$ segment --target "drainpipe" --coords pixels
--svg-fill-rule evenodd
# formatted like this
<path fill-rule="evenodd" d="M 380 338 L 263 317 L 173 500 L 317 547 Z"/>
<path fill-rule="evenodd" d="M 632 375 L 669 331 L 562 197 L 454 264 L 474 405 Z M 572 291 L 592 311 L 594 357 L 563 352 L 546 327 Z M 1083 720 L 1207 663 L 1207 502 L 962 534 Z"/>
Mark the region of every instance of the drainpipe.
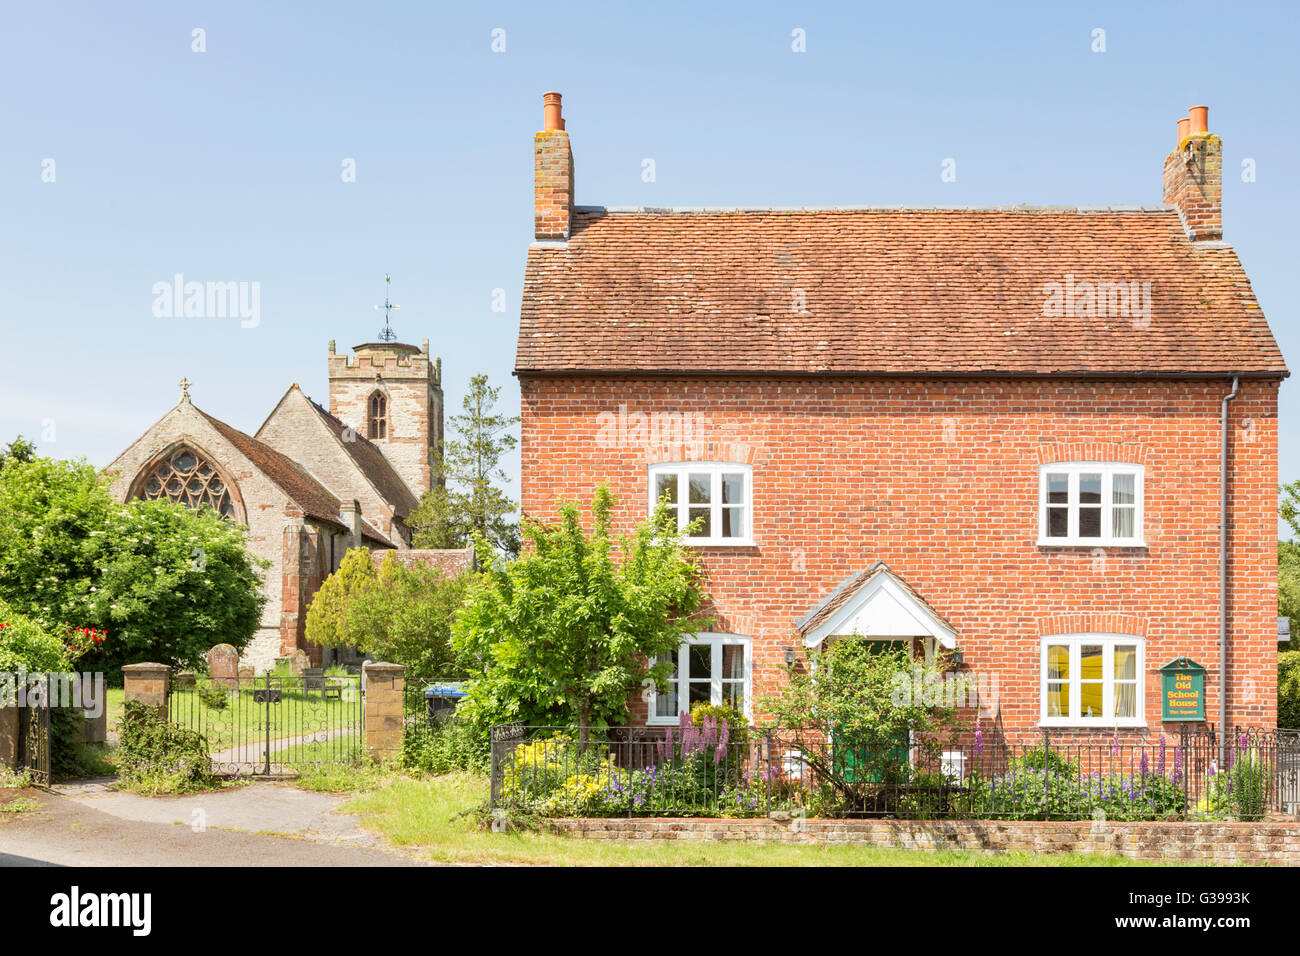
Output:
<path fill-rule="evenodd" d="M 1219 722 L 1220 731 L 1219 748 L 1219 770 L 1226 768 L 1227 744 L 1227 717 L 1228 665 L 1227 643 L 1228 633 L 1228 583 L 1227 564 L 1228 542 L 1228 488 L 1229 466 L 1229 403 L 1238 396 L 1239 378 L 1233 376 L 1231 392 L 1222 398 L 1221 409 L 1220 536 L 1219 571 L 1220 609 L 1219 636 L 1219 669 L 1220 677 Z"/>

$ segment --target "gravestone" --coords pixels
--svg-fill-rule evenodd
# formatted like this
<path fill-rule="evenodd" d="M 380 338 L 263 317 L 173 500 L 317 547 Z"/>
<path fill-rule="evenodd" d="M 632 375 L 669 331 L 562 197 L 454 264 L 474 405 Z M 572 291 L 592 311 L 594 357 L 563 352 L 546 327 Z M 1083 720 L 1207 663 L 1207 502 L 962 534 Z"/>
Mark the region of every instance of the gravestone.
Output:
<path fill-rule="evenodd" d="M 241 683 L 251 683 L 255 678 L 255 670 L 253 666 L 249 665 L 241 665 L 238 670 L 238 676 Z"/>
<path fill-rule="evenodd" d="M 305 651 L 298 649 L 287 658 L 289 674 L 295 677 L 305 676 L 304 671 L 312 667 L 310 657 Z"/>
<path fill-rule="evenodd" d="M 303 669 L 302 673 L 303 683 L 303 689 L 305 693 L 324 693 L 325 685 L 324 669 L 307 667 Z"/>
<path fill-rule="evenodd" d="M 238 679 L 239 653 L 229 644 L 220 644 L 211 648 L 207 655 L 209 670 L 212 686 L 233 689 L 238 689 Z"/>
<path fill-rule="evenodd" d="M 194 672 L 189 670 L 183 670 L 176 674 L 173 679 L 176 689 L 193 689 L 196 684 L 196 676 Z"/>

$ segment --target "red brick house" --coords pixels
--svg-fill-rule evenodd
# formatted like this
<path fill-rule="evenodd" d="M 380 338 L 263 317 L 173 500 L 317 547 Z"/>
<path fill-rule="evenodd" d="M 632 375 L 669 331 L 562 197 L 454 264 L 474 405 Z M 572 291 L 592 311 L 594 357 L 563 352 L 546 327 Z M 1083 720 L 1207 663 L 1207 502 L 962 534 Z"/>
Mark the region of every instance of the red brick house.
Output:
<path fill-rule="evenodd" d="M 1221 239 L 1221 140 L 1208 132 L 1204 108 L 1193 108 L 1164 164 L 1164 203 L 1147 207 L 936 209 L 665 209 L 574 205 L 574 164 L 557 94 L 546 94 L 545 129 L 535 135 L 536 237 L 529 249 L 516 364 L 522 395 L 522 508 L 533 517 L 553 517 L 557 499 L 587 501 L 600 481 L 613 489 L 626 527 L 666 494 L 683 523 L 705 519 L 698 547 L 717 624 L 681 651 L 675 683 L 639 713 L 649 723 L 668 721 L 696 699 L 752 701 L 783 680 L 788 661 L 835 637 L 911 641 L 918 652 L 959 647 L 967 670 L 991 680 L 980 707 L 1013 741 L 1051 727 L 1055 736 L 1157 735 L 1178 728 L 1163 720 L 1160 666 L 1185 656 L 1205 666 L 1205 722 L 1272 728 L 1276 718 L 1276 614 L 1277 389 L 1289 373 L 1234 250 Z"/>

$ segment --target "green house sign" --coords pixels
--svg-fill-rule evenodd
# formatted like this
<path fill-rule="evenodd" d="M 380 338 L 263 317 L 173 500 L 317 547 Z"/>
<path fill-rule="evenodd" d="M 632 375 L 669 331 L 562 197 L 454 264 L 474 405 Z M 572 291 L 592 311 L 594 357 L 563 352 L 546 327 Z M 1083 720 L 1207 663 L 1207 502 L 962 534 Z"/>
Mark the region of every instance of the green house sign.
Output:
<path fill-rule="evenodd" d="M 1161 682 L 1162 720 L 1171 722 L 1184 721 L 1204 721 L 1204 697 L 1205 667 L 1185 657 L 1180 657 L 1160 668 Z"/>

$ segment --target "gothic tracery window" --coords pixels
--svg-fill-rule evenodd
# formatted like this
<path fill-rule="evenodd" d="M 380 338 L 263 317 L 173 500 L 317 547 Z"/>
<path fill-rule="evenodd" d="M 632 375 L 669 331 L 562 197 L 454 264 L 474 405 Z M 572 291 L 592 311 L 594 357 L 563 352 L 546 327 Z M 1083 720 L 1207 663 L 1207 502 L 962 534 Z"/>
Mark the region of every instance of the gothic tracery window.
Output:
<path fill-rule="evenodd" d="M 388 429 L 387 398 L 381 391 L 374 391 L 369 398 L 368 419 L 368 439 L 386 439 Z"/>
<path fill-rule="evenodd" d="M 204 457 L 192 449 L 182 446 L 154 464 L 140 487 L 139 496 L 145 500 L 162 499 L 185 505 L 196 510 L 206 505 L 226 518 L 234 519 L 236 514 L 231 490 L 213 465 Z"/>

